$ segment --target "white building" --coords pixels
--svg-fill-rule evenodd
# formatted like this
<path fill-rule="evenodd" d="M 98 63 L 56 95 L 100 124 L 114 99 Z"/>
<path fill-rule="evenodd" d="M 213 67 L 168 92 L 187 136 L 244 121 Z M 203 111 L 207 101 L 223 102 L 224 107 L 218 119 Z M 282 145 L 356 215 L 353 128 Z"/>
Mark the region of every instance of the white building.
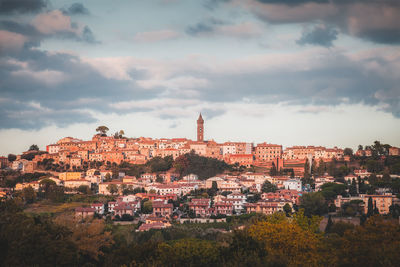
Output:
<path fill-rule="evenodd" d="M 283 182 L 284 188 L 290 190 L 302 191 L 302 183 L 300 179 L 291 179 Z"/>
<path fill-rule="evenodd" d="M 92 209 L 93 207 L 96 211 L 95 212 L 102 215 L 103 213 L 104 215 L 104 204 L 102 203 L 92 203 L 91 206 Z"/>
<path fill-rule="evenodd" d="M 228 195 L 227 196 L 227 200 L 229 200 L 233 205 L 233 209 L 238 213 L 242 213 L 244 210 L 244 206 L 246 202 L 246 195 L 238 192 L 234 192 Z"/>

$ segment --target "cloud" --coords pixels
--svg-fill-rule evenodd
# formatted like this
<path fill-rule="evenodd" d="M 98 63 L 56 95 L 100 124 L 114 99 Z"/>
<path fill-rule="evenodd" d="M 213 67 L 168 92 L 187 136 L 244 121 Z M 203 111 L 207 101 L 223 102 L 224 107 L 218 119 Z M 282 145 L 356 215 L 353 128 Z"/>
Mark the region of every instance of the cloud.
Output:
<path fill-rule="evenodd" d="M 89 15 L 90 13 L 88 9 L 81 3 L 74 3 L 66 9 L 64 9 L 62 10 L 64 14 L 69 15 Z"/>
<path fill-rule="evenodd" d="M 134 41 L 138 42 L 149 43 L 162 41 L 167 40 L 175 39 L 181 35 L 177 32 L 172 30 L 162 30 L 158 31 L 140 32 L 134 36 Z"/>
<path fill-rule="evenodd" d="M 87 26 L 84 27 L 84 28 L 80 39 L 84 42 L 95 44 L 102 43 L 96 39 L 93 33 L 89 27 Z"/>
<path fill-rule="evenodd" d="M 250 0 L 240 1 L 236 0 L 235 4 L 240 6 L 250 11 L 263 21 L 276 24 L 293 23 L 310 23 L 321 22 L 327 25 L 332 25 L 340 29 L 342 33 L 345 33 L 355 37 L 365 39 L 376 43 L 393 44 L 400 44 L 400 25 L 397 20 L 400 16 L 400 2 L 391 0 L 382 0 L 378 1 L 370 0 L 353 0 L 349 1 L 339 0 L 329 0 L 331 1 L 319 0 L 309 1 L 303 0 L 289 1 L 267 0 Z"/>
<path fill-rule="evenodd" d="M 26 37 L 18 33 L 8 32 L 9 31 L 0 30 L 0 54 L 5 53 L 13 52 L 17 52 L 22 49 L 27 39 Z"/>
<path fill-rule="evenodd" d="M 303 45 L 307 44 L 324 46 L 325 47 L 332 47 L 333 45 L 333 41 L 337 39 L 338 32 L 335 28 L 331 27 L 321 24 L 322 25 L 317 25 L 315 26 L 311 29 L 305 29 L 302 34 L 301 38 L 297 41 L 298 44 Z"/>
<path fill-rule="evenodd" d="M 39 46 L 42 40 L 48 38 L 71 39 L 76 41 L 94 44 L 100 43 L 95 37 L 89 26 L 80 25 L 72 22 L 70 17 L 65 15 L 59 10 L 55 10 L 39 14 L 29 23 L 19 22 L 12 20 L 4 20 L 0 21 L 0 30 L 3 30 L 17 34 L 23 35 L 25 39 L 25 44 L 29 46 Z"/>
<path fill-rule="evenodd" d="M 92 122 L 96 120 L 93 114 L 119 110 L 108 107 L 108 103 L 116 102 L 133 98 L 139 99 L 155 97 L 157 90 L 142 89 L 132 82 L 120 81 L 107 78 L 76 56 L 64 53 L 46 52 L 25 47 L 17 54 L 0 57 L 1 98 L 7 100 L 7 104 L 1 104 L 0 113 L 0 128 L 38 129 L 50 125 L 64 126 L 80 122 Z"/>
<path fill-rule="evenodd" d="M 41 11 L 48 6 L 48 1 L 44 0 L 0 0 L 0 14 L 4 14 L 23 13 L 36 13 Z"/>
<path fill-rule="evenodd" d="M 62 32 L 76 32 L 74 31 L 76 30 L 71 27 L 71 21 L 69 16 L 65 16 L 60 10 L 54 10 L 49 12 L 40 14 L 36 17 L 33 19 L 32 24 L 37 30 L 43 34 L 48 35 L 57 33 Z"/>
<path fill-rule="evenodd" d="M 240 38 L 247 38 L 257 36 L 259 36 L 262 32 L 261 28 L 257 25 L 251 22 L 243 22 L 235 24 L 229 24 L 226 22 L 212 18 L 207 20 L 188 27 L 186 29 L 186 33 L 193 36 L 226 36 Z"/>

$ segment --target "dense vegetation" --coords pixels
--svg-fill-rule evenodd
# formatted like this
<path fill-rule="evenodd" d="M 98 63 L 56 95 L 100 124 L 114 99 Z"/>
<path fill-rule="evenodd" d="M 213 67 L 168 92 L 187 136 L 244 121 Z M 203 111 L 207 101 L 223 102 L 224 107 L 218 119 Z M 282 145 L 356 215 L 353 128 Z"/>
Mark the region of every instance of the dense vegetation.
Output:
<path fill-rule="evenodd" d="M 203 180 L 224 172 L 225 170 L 229 170 L 231 168 L 228 164 L 223 161 L 213 158 L 206 157 L 200 156 L 192 152 L 181 156 L 176 159 L 173 165 L 175 169 L 181 176 L 187 175 L 192 173 L 198 175 L 199 179 Z"/>
<path fill-rule="evenodd" d="M 400 226 L 396 223 L 374 215 L 361 226 L 355 226 L 341 222 L 331 223 L 325 233 L 318 230 L 321 217 L 307 217 L 300 212 L 288 216 L 280 213 L 269 216 L 255 216 L 249 215 L 227 222 L 231 230 L 234 223 L 245 223 L 245 229 L 228 232 L 214 228 L 200 227 L 200 224 L 177 225 L 167 229 L 144 232 L 134 232 L 135 226 L 115 226 L 106 224 L 103 220 L 76 221 L 65 215 L 53 218 L 46 216 L 30 215 L 23 213 L 20 205 L 16 200 L 0 203 L 0 261 L 3 266 L 172 266 L 381 266 L 396 266 L 400 260 L 398 249 L 400 245 Z M 208 227 L 216 226 L 211 223 Z"/>

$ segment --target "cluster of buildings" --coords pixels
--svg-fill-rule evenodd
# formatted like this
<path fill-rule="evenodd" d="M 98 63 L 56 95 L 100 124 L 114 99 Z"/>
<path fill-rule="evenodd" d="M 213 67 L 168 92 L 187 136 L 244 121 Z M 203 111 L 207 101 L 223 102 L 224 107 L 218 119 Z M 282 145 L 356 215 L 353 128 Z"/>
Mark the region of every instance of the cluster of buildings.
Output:
<path fill-rule="evenodd" d="M 304 164 L 306 160 L 318 160 L 329 161 L 335 158 L 339 160 L 345 159 L 342 149 L 310 146 L 296 146 L 283 149 L 282 145 L 263 143 L 257 144 L 242 142 L 232 142 L 218 143 L 212 140 L 204 141 L 204 121 L 200 113 L 197 123 L 197 140 L 193 141 L 185 138 L 161 139 L 143 138 L 130 138 L 111 136 L 107 136 L 103 134 L 97 134 L 93 136 L 92 140 L 85 141 L 71 137 L 66 137 L 61 139 L 54 144 L 51 144 L 46 147 L 46 153 L 36 156 L 33 160 L 28 162 L 18 158 L 13 163 L 12 168 L 22 170 L 28 169 L 34 170 L 38 163 L 46 159 L 51 160 L 55 164 L 67 165 L 78 168 L 82 166 L 85 162 L 107 162 L 119 164 L 122 162 L 128 162 L 134 164 L 144 164 L 150 159 L 157 156 L 163 157 L 171 156 L 175 159 L 181 155 L 188 153 L 192 151 L 199 155 L 223 160 L 229 164 L 235 164 L 248 167 L 252 166 L 272 167 L 274 164 L 277 169 L 292 168 L 296 175 L 302 175 L 304 171 Z"/>
<path fill-rule="evenodd" d="M 141 225 L 140 230 L 169 227 L 168 221 L 177 209 L 172 203 L 180 197 L 187 195 L 187 205 L 192 215 L 202 218 L 221 215 L 231 215 L 255 212 L 269 214 L 297 205 L 302 192 L 310 188 L 304 188 L 300 179 L 288 176 L 271 176 L 266 173 L 258 173 L 250 172 L 239 175 L 219 175 L 203 181 L 193 174 L 182 177 L 172 171 L 161 173 L 142 173 L 140 177 L 128 176 L 121 172 L 117 174 L 118 178 L 111 180 L 116 174 L 106 168 L 105 164 L 93 164 L 85 171 L 55 173 L 50 179 L 70 193 L 78 193 L 82 185 L 98 194 L 115 196 L 115 200 L 107 203 L 94 203 L 87 207 L 81 207 L 74 210 L 77 217 L 110 214 L 114 217 L 128 215 L 133 216 L 141 213 L 144 199 L 152 202 L 152 214 L 145 217 L 145 223 Z M 312 146 L 294 146 L 283 149 L 281 145 L 263 143 L 255 145 L 243 142 L 231 142 L 219 143 L 204 140 L 204 121 L 200 113 L 197 123 L 197 142 L 184 138 L 169 139 L 127 138 L 96 134 L 89 142 L 70 137 L 63 138 L 56 143 L 47 146 L 47 153 L 38 154 L 31 160 L 21 159 L 21 155 L 10 165 L 13 169 L 25 172 L 34 172 L 39 162 L 49 160 L 60 165 L 74 166 L 80 170 L 83 164 L 90 162 L 144 164 L 150 159 L 157 156 L 163 157 L 170 156 L 175 159 L 181 155 L 194 151 L 198 155 L 220 159 L 228 163 L 246 167 L 257 166 L 280 169 L 293 169 L 293 177 L 299 177 L 304 174 L 305 163 L 315 161 L 348 160 L 341 149 Z M 379 211 L 384 214 L 389 212 L 389 208 L 393 201 L 393 195 L 361 195 L 357 197 L 346 198 L 339 196 L 335 201 L 336 207 L 340 208 L 345 203 L 356 199 L 366 203 L 369 197 L 373 198 Z M 208 190 L 216 187 L 219 193 L 212 198 L 195 196 L 190 194 L 202 189 Z M 336 181 L 332 176 L 326 175 L 314 178 L 316 191 L 324 184 Z M 350 182 L 358 177 L 365 178 L 371 174 L 365 170 L 356 170 L 353 174 L 346 176 L 345 181 Z M 14 190 L 21 190 L 29 186 L 38 191 L 40 187 L 40 180 L 27 183 L 18 183 Z M 262 186 L 267 181 L 277 187 L 277 192 L 262 193 Z M 8 158 L 0 157 L 1 167 L 9 166 Z M 391 155 L 399 155 L 399 149 L 394 147 L 390 149 Z M 254 194 L 260 195 L 260 199 L 254 200 Z M 134 189 L 140 189 L 140 193 L 133 194 Z M 362 155 L 367 155 L 368 151 L 363 151 Z"/>

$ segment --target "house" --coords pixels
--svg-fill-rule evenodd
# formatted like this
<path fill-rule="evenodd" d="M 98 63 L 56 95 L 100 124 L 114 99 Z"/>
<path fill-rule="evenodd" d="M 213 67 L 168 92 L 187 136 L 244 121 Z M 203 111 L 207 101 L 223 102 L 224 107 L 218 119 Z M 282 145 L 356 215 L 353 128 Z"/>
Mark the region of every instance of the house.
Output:
<path fill-rule="evenodd" d="M 190 203 L 189 204 L 189 209 L 194 211 L 193 212 L 197 215 L 198 215 L 202 217 L 209 216 L 208 211 L 210 207 L 210 199 L 206 198 L 201 198 L 203 199 L 192 199 Z"/>
<path fill-rule="evenodd" d="M 357 169 L 353 171 L 355 172 L 354 173 L 355 175 L 360 177 L 361 178 L 365 178 L 370 176 L 372 174 L 365 169 Z"/>
<path fill-rule="evenodd" d="M 119 204 L 113 208 L 113 211 L 115 216 L 119 215 L 121 217 L 122 215 L 127 214 L 133 216 L 134 214 L 134 210 L 130 204 L 122 202 L 121 203 L 117 203 Z"/>
<path fill-rule="evenodd" d="M 92 203 L 91 206 L 91 208 L 94 208 L 96 213 L 99 214 L 103 215 L 105 210 L 104 208 L 104 204 L 102 203 Z"/>
<path fill-rule="evenodd" d="M 390 210 L 389 209 L 390 206 L 392 205 L 394 196 L 393 195 L 389 193 L 390 194 L 380 195 L 359 195 L 362 196 L 364 203 L 364 212 L 367 213 L 368 211 L 368 200 L 371 196 L 373 203 L 373 205 L 378 209 L 380 214 L 388 214 Z"/>
<path fill-rule="evenodd" d="M 263 200 L 256 203 L 246 203 L 245 205 L 246 209 L 246 213 L 252 213 L 254 212 L 259 213 L 263 213 L 269 215 L 279 211 L 283 211 L 283 206 L 287 203 L 281 202 Z"/>
<path fill-rule="evenodd" d="M 283 182 L 283 185 L 285 189 L 291 190 L 302 191 L 302 183 L 300 179 L 291 179 Z"/>
<path fill-rule="evenodd" d="M 231 215 L 232 215 L 233 210 L 233 206 L 232 202 L 228 201 L 224 201 L 226 202 L 217 202 L 214 204 L 215 212 L 216 214 Z"/>
<path fill-rule="evenodd" d="M 85 179 L 77 179 L 75 180 L 65 180 L 64 182 L 64 186 L 67 188 L 79 188 L 81 186 L 88 186 L 90 189 L 91 185 L 90 181 L 89 181 Z"/>
<path fill-rule="evenodd" d="M 139 227 L 138 231 L 147 231 L 153 229 L 163 229 L 169 226 L 166 226 L 168 225 L 161 222 L 154 222 L 152 223 L 147 223 L 143 224 Z"/>
<path fill-rule="evenodd" d="M 82 177 L 82 173 L 80 172 L 64 172 L 59 174 L 59 179 L 64 181 L 73 180 L 80 180 Z"/>
<path fill-rule="evenodd" d="M 96 211 L 96 209 L 91 207 L 79 207 L 75 209 L 75 217 L 78 218 L 84 218 L 89 217 L 94 215 Z"/>
<path fill-rule="evenodd" d="M 231 201 L 232 202 L 234 211 L 238 213 L 242 213 L 244 210 L 244 205 L 246 202 L 246 195 L 242 194 L 238 192 L 234 192 L 228 195 L 227 196 L 227 200 Z"/>
<path fill-rule="evenodd" d="M 33 182 L 25 183 L 17 183 L 15 187 L 15 190 L 18 191 L 25 189 L 23 188 L 31 187 L 35 190 L 33 191 L 39 191 L 40 186 L 40 182 L 38 181 L 31 181 Z"/>
<path fill-rule="evenodd" d="M 168 202 L 164 200 L 154 200 L 152 203 L 153 211 L 153 215 L 156 216 L 163 216 L 161 217 L 169 216 L 172 214 L 173 210 L 173 204 Z"/>

